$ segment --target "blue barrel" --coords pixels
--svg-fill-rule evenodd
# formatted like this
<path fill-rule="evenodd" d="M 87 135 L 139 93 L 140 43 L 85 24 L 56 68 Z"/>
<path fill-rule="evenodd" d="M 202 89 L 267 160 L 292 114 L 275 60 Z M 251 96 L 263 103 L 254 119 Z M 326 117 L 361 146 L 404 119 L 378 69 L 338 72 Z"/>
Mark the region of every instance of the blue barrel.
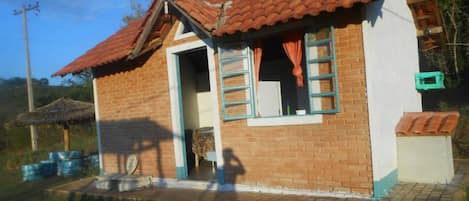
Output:
<path fill-rule="evenodd" d="M 43 178 L 42 171 L 42 165 L 40 164 L 27 164 L 29 165 L 25 165 L 21 166 L 21 169 L 23 177 L 23 181 L 30 181 L 39 180 Z"/>
<path fill-rule="evenodd" d="M 81 158 L 81 151 L 73 150 L 73 151 L 64 152 L 66 151 L 58 152 L 57 151 L 58 158 L 61 160 L 68 160 Z"/>
<path fill-rule="evenodd" d="M 76 175 L 80 172 L 81 168 L 81 160 L 79 159 L 73 159 L 69 160 L 64 160 L 59 162 L 58 165 L 58 175 L 61 176 L 72 176 Z"/>
<path fill-rule="evenodd" d="M 48 157 L 49 155 L 49 160 L 51 160 L 56 162 L 60 159 L 59 158 L 58 152 L 49 152 L 49 153 Z"/>
<path fill-rule="evenodd" d="M 91 155 L 87 157 L 87 160 L 90 166 L 95 167 L 99 167 L 99 155 Z"/>
<path fill-rule="evenodd" d="M 57 175 L 57 163 L 55 161 L 51 160 L 43 160 L 45 161 L 41 161 L 41 172 L 44 177 L 48 177 L 52 176 Z"/>

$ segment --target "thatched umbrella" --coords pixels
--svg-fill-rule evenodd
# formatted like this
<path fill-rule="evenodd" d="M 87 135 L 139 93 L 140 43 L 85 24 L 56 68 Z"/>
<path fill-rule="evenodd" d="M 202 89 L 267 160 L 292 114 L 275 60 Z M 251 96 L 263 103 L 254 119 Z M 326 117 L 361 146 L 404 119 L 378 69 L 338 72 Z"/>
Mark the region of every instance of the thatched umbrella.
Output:
<path fill-rule="evenodd" d="M 44 106 L 38 108 L 33 112 L 28 112 L 19 114 L 13 124 L 19 126 L 31 125 L 46 124 L 58 124 L 63 125 L 64 131 L 64 147 L 65 151 L 70 151 L 70 130 L 69 126 L 70 124 L 93 119 L 95 117 L 94 112 L 95 112 L 93 103 L 78 101 L 64 98 L 60 98 Z"/>

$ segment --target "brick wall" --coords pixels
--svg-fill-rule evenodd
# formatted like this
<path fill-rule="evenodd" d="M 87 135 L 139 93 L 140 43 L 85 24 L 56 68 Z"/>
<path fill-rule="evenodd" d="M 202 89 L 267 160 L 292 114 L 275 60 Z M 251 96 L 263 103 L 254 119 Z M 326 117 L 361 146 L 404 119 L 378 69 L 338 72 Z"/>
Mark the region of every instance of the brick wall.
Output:
<path fill-rule="evenodd" d="M 139 61 L 130 63 L 121 63 L 97 68 L 94 73 L 97 78 L 97 87 L 101 128 L 104 169 L 106 173 L 125 173 L 125 160 L 131 154 L 137 154 L 140 161 L 136 174 L 151 175 L 157 177 L 176 178 L 176 173 L 173 143 L 171 129 L 171 116 L 169 104 L 170 100 L 169 93 L 169 86 L 167 77 L 166 52 L 167 47 L 198 39 L 193 37 L 177 41 L 172 41 L 177 28 L 177 23 L 175 23 L 159 50 L 149 54 Z"/>
<path fill-rule="evenodd" d="M 225 181 L 231 183 L 327 191 L 336 191 L 365 194 L 372 194 L 372 179 L 371 156 L 366 95 L 360 9 L 345 13 L 337 21 L 336 42 L 338 73 L 342 111 L 334 115 L 324 115 L 322 124 L 291 126 L 259 127 L 248 127 L 246 120 L 222 122 L 221 126 L 223 150 L 229 150 L 240 162 L 243 168 L 238 168 L 235 163 L 225 163 Z M 173 41 L 177 26 L 173 26 L 171 31 L 164 41 L 163 46 L 149 57 L 142 66 L 109 71 L 104 67 L 96 71 L 101 121 L 101 131 L 104 156 L 104 167 L 106 172 L 123 172 L 126 157 L 131 153 L 138 153 L 141 163 L 137 173 L 162 177 L 175 178 L 174 146 L 171 137 L 171 122 L 165 48 L 196 40 L 196 37 Z M 113 65 L 112 70 L 120 67 Z"/>
<path fill-rule="evenodd" d="M 242 184 L 326 191 L 337 191 L 372 195 L 372 180 L 371 153 L 368 120 L 363 49 L 360 10 L 355 9 L 348 12 L 341 13 L 340 18 L 335 19 L 336 49 L 338 72 L 340 102 L 343 110 L 339 113 L 331 115 L 323 115 L 323 124 L 262 127 L 248 127 L 246 120 L 222 122 L 221 128 L 223 149 L 228 150 L 239 159 L 243 168 L 239 168 L 236 162 L 225 164 L 225 180 L 229 183 L 233 182 Z"/>

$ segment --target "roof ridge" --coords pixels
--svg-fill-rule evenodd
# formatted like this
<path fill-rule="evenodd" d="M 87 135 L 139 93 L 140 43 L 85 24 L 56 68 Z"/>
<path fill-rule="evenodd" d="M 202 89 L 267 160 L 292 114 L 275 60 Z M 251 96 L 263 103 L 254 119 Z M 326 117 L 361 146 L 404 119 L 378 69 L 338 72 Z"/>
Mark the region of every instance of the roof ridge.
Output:
<path fill-rule="evenodd" d="M 226 19 L 225 12 L 226 14 L 226 10 L 230 8 L 232 4 L 232 0 L 228 0 L 223 3 L 220 8 L 220 14 L 217 20 L 217 22 L 215 26 L 215 30 L 216 30 L 224 24 Z"/>
<path fill-rule="evenodd" d="M 227 2 L 221 3 L 212 3 L 206 0 L 202 0 L 202 2 L 208 6 L 213 7 L 217 7 L 224 6 L 222 5 L 226 3 Z"/>

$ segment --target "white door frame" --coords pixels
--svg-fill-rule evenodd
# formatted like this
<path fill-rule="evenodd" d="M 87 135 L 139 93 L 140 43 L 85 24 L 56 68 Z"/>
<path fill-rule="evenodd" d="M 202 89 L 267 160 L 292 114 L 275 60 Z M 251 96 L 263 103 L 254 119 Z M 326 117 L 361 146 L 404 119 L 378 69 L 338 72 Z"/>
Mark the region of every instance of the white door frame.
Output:
<path fill-rule="evenodd" d="M 175 159 L 177 172 L 177 176 L 179 179 L 183 179 L 187 177 L 187 165 L 184 147 L 185 147 L 183 128 L 182 104 L 181 89 L 179 77 L 179 67 L 177 54 L 189 50 L 205 47 L 207 51 L 208 67 L 209 73 L 211 100 L 211 103 L 216 109 L 213 115 L 213 123 L 215 147 L 217 162 L 217 178 L 219 183 L 224 183 L 223 174 L 223 162 L 221 138 L 220 123 L 218 96 L 216 69 L 214 57 L 214 52 L 212 43 L 209 41 L 198 40 L 193 42 L 186 43 L 179 45 L 170 47 L 166 49 L 167 62 L 169 85 L 171 114 Z"/>

